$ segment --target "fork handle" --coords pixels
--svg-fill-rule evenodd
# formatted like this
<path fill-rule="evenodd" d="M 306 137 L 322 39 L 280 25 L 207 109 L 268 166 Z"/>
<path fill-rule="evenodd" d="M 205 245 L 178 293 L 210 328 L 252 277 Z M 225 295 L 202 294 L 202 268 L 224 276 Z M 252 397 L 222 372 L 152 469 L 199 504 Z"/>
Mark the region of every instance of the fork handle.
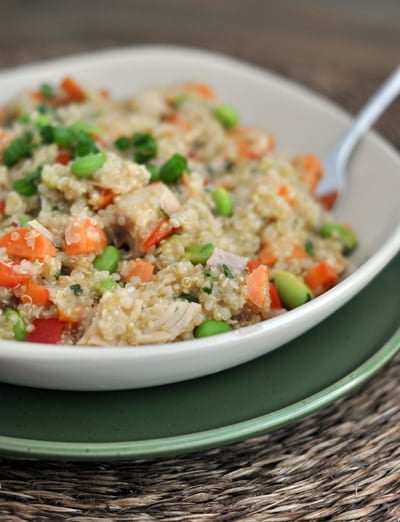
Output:
<path fill-rule="evenodd" d="M 358 115 L 354 119 L 352 127 L 344 136 L 338 145 L 336 150 L 340 150 L 340 160 L 343 166 L 345 166 L 354 148 L 365 133 L 374 123 L 390 104 L 400 93 L 400 66 L 398 66 L 372 97 Z"/>

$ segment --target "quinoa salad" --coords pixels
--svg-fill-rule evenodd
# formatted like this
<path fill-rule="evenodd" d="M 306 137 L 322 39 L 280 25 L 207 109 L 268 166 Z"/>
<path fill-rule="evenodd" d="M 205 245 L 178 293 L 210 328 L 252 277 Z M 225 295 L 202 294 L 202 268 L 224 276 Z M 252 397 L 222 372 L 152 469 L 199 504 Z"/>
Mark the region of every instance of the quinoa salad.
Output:
<path fill-rule="evenodd" d="M 91 346 L 156 344 L 215 335 L 272 318 L 304 304 L 333 287 L 346 275 L 349 253 L 357 246 L 357 238 L 349 226 L 333 222 L 328 210 L 333 199 L 316 200 L 314 192 L 323 171 L 319 159 L 309 151 L 291 158 L 276 151 L 274 136 L 267 130 L 243 125 L 235 108 L 220 101 L 209 85 L 193 81 L 151 88 L 123 100 L 114 100 L 107 89 L 90 90 L 68 75 L 58 84 L 43 83 L 35 90 L 24 92 L 0 108 L 0 339 Z"/>

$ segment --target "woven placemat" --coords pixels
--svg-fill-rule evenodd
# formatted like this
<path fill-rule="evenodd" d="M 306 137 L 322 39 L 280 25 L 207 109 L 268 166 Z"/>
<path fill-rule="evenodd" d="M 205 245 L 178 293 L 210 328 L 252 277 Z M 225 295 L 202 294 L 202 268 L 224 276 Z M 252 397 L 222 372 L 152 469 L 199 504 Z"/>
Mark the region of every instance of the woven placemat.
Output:
<path fill-rule="evenodd" d="M 64 463 L 6 458 L 0 459 L 0 520 L 5 522 L 59 520 L 82 522 L 115 520 L 120 521 L 188 521 L 193 522 L 216 521 L 274 522 L 298 520 L 345 521 L 400 521 L 400 354 L 366 385 L 317 414 L 295 424 L 257 438 L 216 449 L 174 458 L 112 463 Z M 330 70 L 327 64 L 307 67 L 275 63 L 272 55 L 265 58 L 265 65 L 323 93 L 352 112 L 358 110 L 383 78 L 374 76 L 373 72 L 355 77 L 347 71 Z M 378 123 L 377 129 L 396 146 L 400 148 L 399 101 Z"/>

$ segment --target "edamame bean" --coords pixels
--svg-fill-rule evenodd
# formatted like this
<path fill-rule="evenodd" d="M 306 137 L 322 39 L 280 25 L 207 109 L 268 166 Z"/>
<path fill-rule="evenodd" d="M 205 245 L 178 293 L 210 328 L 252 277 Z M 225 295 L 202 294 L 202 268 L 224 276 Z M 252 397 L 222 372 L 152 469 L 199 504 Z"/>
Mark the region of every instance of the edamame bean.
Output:
<path fill-rule="evenodd" d="M 72 162 L 71 167 L 71 172 L 78 177 L 91 177 L 94 172 L 103 166 L 107 159 L 107 156 L 105 152 L 99 152 L 101 153 L 89 154 L 85 156 L 79 157 Z"/>
<path fill-rule="evenodd" d="M 221 105 L 213 108 L 213 112 L 215 116 L 222 125 L 228 130 L 234 128 L 239 122 L 239 117 L 235 109 L 228 105 Z"/>
<path fill-rule="evenodd" d="M 302 305 L 309 301 L 313 298 L 313 293 L 302 280 L 302 279 L 287 271 L 278 271 L 273 278 L 273 282 L 277 290 L 279 296 L 284 307 L 288 309 L 292 309 Z"/>
<path fill-rule="evenodd" d="M 327 223 L 321 226 L 320 231 L 320 236 L 327 238 L 331 238 L 339 240 L 342 245 L 344 252 L 350 252 L 357 246 L 358 242 L 357 238 L 353 232 L 341 225 L 334 223 Z"/>
<path fill-rule="evenodd" d="M 121 254 L 118 248 L 114 247 L 116 246 L 109 245 L 96 257 L 93 263 L 94 266 L 97 270 L 102 271 L 106 270 L 110 272 L 110 273 L 115 272 L 121 257 Z"/>
<path fill-rule="evenodd" d="M 200 245 L 193 244 L 185 248 L 185 257 L 190 260 L 194 264 L 202 264 L 204 265 L 212 254 L 214 250 L 214 246 L 211 242 L 206 244 Z"/>
<path fill-rule="evenodd" d="M 195 328 L 194 332 L 194 336 L 197 338 L 205 337 L 219 334 L 227 332 L 232 330 L 231 326 L 227 323 L 223 321 L 213 320 L 204 320 L 199 326 Z"/>
<path fill-rule="evenodd" d="M 215 211 L 218 216 L 228 217 L 232 215 L 233 211 L 233 203 L 232 198 L 230 194 L 224 187 L 219 187 L 212 193 L 212 197 L 215 204 Z"/>
<path fill-rule="evenodd" d="M 20 314 L 15 310 L 11 309 L 7 309 L 4 315 L 7 321 L 9 321 L 12 326 L 14 336 L 15 340 L 20 341 L 25 341 L 26 337 L 26 330 L 24 322 Z"/>
<path fill-rule="evenodd" d="M 110 278 L 105 278 L 107 279 L 102 279 L 99 283 L 98 290 L 101 296 L 102 295 L 108 291 L 113 291 L 118 288 L 118 284 L 114 279 Z"/>

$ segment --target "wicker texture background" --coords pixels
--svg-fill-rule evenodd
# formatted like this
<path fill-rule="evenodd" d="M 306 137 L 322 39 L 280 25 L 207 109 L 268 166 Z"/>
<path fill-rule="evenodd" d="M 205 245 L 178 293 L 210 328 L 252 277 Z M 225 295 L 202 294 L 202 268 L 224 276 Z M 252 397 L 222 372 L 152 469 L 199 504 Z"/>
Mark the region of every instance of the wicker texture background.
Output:
<path fill-rule="evenodd" d="M 400 355 L 362 388 L 305 420 L 263 436 L 220 448 L 175 458 L 116 463 L 66 463 L 0 458 L 0 520 L 4 522 L 62 520 L 78 522 L 115 520 L 122 521 L 219 521 L 274 522 L 298 520 L 369 521 L 400 521 L 400 359 Z M 398 3 L 386 0 L 379 2 L 381 15 L 372 1 L 330 2 L 328 7 L 315 9 L 316 1 L 291 2 L 286 0 L 267 13 L 266 2 L 212 1 L 204 0 L 192 16 L 184 0 L 145 2 L 115 1 L 113 14 L 104 13 L 101 26 L 99 11 L 108 9 L 105 1 L 58 3 L 58 26 L 54 27 L 55 16 L 49 0 L 29 3 L 22 0 L 0 2 L 0 67 L 102 47 L 151 42 L 161 42 L 198 45 L 230 53 L 260 64 L 311 87 L 353 112 L 359 109 L 393 66 L 400 48 L 399 31 L 394 31 Z M 399 149 L 400 145 L 400 101 L 378 122 L 377 129 Z M 187 25 L 189 19 L 207 15 L 211 13 L 208 33 Z M 371 8 L 375 17 L 351 17 L 350 7 L 344 4 L 352 4 L 352 8 Z M 125 22 L 128 6 L 138 8 L 129 25 Z M 23 26 L 23 38 L 15 40 L 15 22 Z M 96 24 L 83 22 L 97 9 Z M 249 18 L 249 10 L 243 5 L 263 11 Z M 154 18 L 159 10 L 164 10 L 164 18 Z M 264 30 L 263 22 L 269 21 L 269 32 Z M 343 53 L 344 43 L 354 43 Z M 68 11 L 82 15 L 71 16 Z"/>

